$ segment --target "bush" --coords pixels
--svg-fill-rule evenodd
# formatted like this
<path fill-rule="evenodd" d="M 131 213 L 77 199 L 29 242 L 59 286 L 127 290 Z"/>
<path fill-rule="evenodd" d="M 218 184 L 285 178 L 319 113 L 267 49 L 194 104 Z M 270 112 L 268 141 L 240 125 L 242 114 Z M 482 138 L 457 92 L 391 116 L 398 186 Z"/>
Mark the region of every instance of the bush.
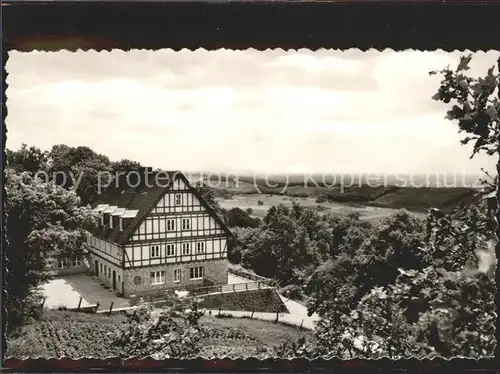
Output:
<path fill-rule="evenodd" d="M 242 254 L 239 248 L 235 248 L 234 251 L 233 249 L 229 255 L 229 261 L 234 264 L 240 264 L 242 258 Z"/>
<path fill-rule="evenodd" d="M 246 212 L 250 215 L 254 214 L 253 213 L 253 209 L 250 207 L 249 206 L 246 210 Z"/>
<path fill-rule="evenodd" d="M 260 204 L 260 206 L 264 205 L 264 202 L 262 200 L 258 200 L 257 202 L 259 206 Z"/>
<path fill-rule="evenodd" d="M 320 196 L 314 201 L 319 204 L 327 202 L 327 198 L 324 196 Z"/>
<path fill-rule="evenodd" d="M 301 300 L 304 296 L 303 291 L 301 286 L 294 284 L 290 284 L 283 288 L 283 295 L 288 298 L 297 300 Z"/>

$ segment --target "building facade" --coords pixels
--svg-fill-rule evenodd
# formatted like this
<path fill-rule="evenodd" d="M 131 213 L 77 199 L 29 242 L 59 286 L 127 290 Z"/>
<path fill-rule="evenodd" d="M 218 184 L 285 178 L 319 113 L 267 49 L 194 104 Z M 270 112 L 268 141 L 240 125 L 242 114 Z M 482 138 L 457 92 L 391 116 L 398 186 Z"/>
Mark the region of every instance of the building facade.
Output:
<path fill-rule="evenodd" d="M 130 172 L 137 177 L 133 181 L 123 177 L 111 188 L 104 193 L 94 208 L 99 214 L 101 222 L 98 229 L 89 236 L 90 253 L 89 260 L 93 272 L 106 285 L 127 297 L 148 295 L 152 296 L 164 294 L 167 289 L 187 289 L 198 286 L 227 283 L 227 242 L 231 234 L 224 222 L 191 185 L 185 176 L 179 172 L 168 172 L 168 181 L 158 182 L 157 174 L 147 167 L 138 172 Z"/>
<path fill-rule="evenodd" d="M 66 275 L 75 274 L 88 273 L 89 269 L 84 258 L 78 257 L 73 259 L 67 258 L 59 258 L 53 257 L 48 259 L 48 270 L 55 276 L 62 276 Z"/>

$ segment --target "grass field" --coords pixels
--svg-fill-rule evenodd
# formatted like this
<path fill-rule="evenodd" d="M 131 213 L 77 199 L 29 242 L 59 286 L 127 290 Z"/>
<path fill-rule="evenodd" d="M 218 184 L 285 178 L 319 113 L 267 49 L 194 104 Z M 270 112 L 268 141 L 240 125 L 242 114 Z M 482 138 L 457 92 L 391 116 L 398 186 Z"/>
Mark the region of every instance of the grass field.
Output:
<path fill-rule="evenodd" d="M 222 208 L 229 209 L 237 207 L 244 210 L 252 208 L 252 216 L 261 218 L 265 216 L 270 207 L 282 204 L 286 206 L 292 206 L 293 200 L 301 205 L 316 209 L 320 205 L 323 212 L 341 215 L 346 215 L 350 213 L 356 213 L 360 214 L 360 218 L 369 221 L 376 221 L 395 213 L 398 209 L 365 205 L 357 203 L 342 203 L 332 202 L 316 203 L 316 198 L 309 197 L 295 198 L 289 196 L 262 194 L 238 194 L 229 199 L 219 198 L 217 200 Z M 425 217 L 427 213 L 421 212 L 411 212 L 421 218 Z M 258 205 L 260 200 L 263 205 Z"/>
<path fill-rule="evenodd" d="M 235 311 L 250 311 L 275 313 L 278 311 L 282 313 L 288 313 L 287 309 L 274 289 L 263 289 L 259 290 L 251 290 L 231 293 L 215 294 L 199 297 L 203 300 L 198 304 L 199 308 L 212 309 L 219 309 Z"/>
<path fill-rule="evenodd" d="M 118 332 L 119 325 L 124 321 L 124 316 L 120 315 L 109 316 L 71 312 L 47 311 L 42 320 L 24 327 L 20 336 L 13 339 L 8 339 L 8 349 L 5 357 L 30 357 L 55 358 L 64 357 L 73 358 L 92 357 L 101 359 L 118 355 L 120 348 L 113 344 L 114 337 Z M 201 318 L 200 323 L 204 329 L 202 358 L 207 358 L 228 356 L 233 358 L 250 357 L 265 358 L 275 345 L 279 345 L 283 341 L 292 341 L 302 336 L 307 336 L 311 333 L 306 330 L 302 331 L 296 327 L 270 322 L 238 318 L 219 318 L 206 316 Z"/>

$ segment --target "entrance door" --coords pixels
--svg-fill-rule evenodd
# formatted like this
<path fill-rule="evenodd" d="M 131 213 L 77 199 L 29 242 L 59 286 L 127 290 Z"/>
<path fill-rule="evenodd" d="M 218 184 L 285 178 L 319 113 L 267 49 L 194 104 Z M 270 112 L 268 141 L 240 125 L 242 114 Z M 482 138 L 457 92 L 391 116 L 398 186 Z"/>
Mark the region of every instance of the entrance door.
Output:
<path fill-rule="evenodd" d="M 95 275 L 98 276 L 99 276 L 99 271 L 98 262 L 96 259 L 94 262 Z"/>
<path fill-rule="evenodd" d="M 116 290 L 116 271 L 113 270 L 113 290 Z"/>

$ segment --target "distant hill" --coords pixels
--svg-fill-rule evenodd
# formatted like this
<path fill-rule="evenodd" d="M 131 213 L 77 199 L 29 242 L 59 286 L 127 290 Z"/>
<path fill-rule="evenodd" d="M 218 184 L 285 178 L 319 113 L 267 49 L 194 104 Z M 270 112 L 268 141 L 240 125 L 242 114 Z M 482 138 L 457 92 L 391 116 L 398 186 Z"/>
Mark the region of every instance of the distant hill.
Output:
<path fill-rule="evenodd" d="M 438 178 L 422 175 L 416 175 L 404 177 L 400 175 L 383 177 L 385 180 L 378 182 L 371 176 L 361 176 L 349 181 L 348 176 L 330 176 L 330 179 L 316 175 L 307 176 L 303 175 L 274 175 L 270 176 L 224 175 L 208 174 L 191 176 L 191 181 L 196 181 L 203 177 L 204 181 L 217 192 L 219 196 L 228 197 L 232 195 L 253 194 L 284 195 L 298 197 L 312 197 L 340 203 L 351 203 L 398 209 L 405 208 L 409 210 L 425 212 L 430 208 L 437 208 L 447 211 L 461 203 L 468 204 L 476 201 L 479 187 L 479 176 L 466 175 L 458 177 Z M 333 183 L 336 179 L 340 183 Z"/>

